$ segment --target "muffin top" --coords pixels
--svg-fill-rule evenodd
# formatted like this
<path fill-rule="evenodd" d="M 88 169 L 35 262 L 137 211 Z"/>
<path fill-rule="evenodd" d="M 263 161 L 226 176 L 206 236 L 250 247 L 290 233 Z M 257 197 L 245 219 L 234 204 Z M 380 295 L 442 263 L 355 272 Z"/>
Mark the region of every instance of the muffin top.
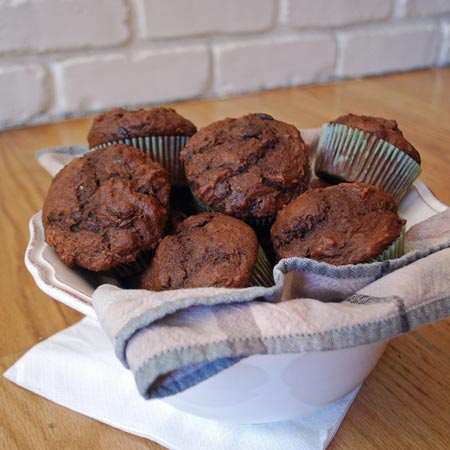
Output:
<path fill-rule="evenodd" d="M 88 135 L 88 143 L 90 148 L 109 142 L 116 141 L 134 137 L 157 136 L 191 136 L 198 130 L 194 124 L 177 113 L 174 109 L 165 107 L 155 107 L 148 109 L 140 109 L 131 111 L 120 108 L 116 108 L 111 111 L 103 113 L 95 117 Z"/>
<path fill-rule="evenodd" d="M 241 218 L 255 217 L 261 218 L 275 215 L 280 208 L 307 188 L 309 180 L 308 150 L 297 129 L 293 126 L 277 120 L 266 114 L 249 114 L 239 118 L 229 118 L 215 122 L 203 128 L 192 137 L 180 155 L 185 167 L 185 171 L 188 182 L 195 195 L 205 204 L 215 210 Z"/>
<path fill-rule="evenodd" d="M 140 253 L 155 248 L 162 237 L 166 223 L 170 187 L 166 170 L 139 150 L 127 145 L 116 145 L 89 153 L 72 161 L 59 172 L 53 180 L 44 203 L 42 219 L 47 243 L 54 248 L 61 260 L 68 266 L 78 266 L 94 271 L 110 270 L 122 263 L 128 264 L 134 262 Z"/>
<path fill-rule="evenodd" d="M 369 261 L 381 254 L 392 242 L 400 236 L 404 221 L 397 215 L 397 205 L 392 196 L 379 187 L 361 183 L 343 183 L 321 189 L 311 189 L 301 195 L 280 211 L 271 230 L 272 243 L 278 259 L 297 256 L 310 258 L 335 265 L 354 264 Z"/>
<path fill-rule="evenodd" d="M 350 113 L 339 117 L 330 123 L 335 124 L 341 124 L 353 128 L 368 132 L 388 142 L 401 150 L 416 161 L 420 166 L 421 162 L 420 154 L 413 145 L 406 140 L 396 121 L 376 117 L 360 115 L 355 115 Z"/>
<path fill-rule="evenodd" d="M 245 223 L 232 217 L 219 213 L 203 213 L 191 216 L 179 224 L 174 235 L 166 236 L 159 245 L 149 267 L 142 276 L 141 288 L 157 291 L 183 288 L 206 287 L 244 287 L 248 286 L 256 261 L 258 250 L 258 242 L 254 231 Z"/>

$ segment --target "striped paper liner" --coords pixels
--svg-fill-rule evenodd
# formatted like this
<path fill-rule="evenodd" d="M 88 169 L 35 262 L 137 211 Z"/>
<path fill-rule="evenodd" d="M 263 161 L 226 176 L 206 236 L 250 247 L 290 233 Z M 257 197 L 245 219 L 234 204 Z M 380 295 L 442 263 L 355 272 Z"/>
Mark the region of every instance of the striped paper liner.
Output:
<path fill-rule="evenodd" d="M 261 246 L 259 246 L 257 258 L 256 262 L 250 282 L 250 286 L 257 286 L 270 287 L 274 285 L 273 276 L 273 268 Z"/>
<path fill-rule="evenodd" d="M 138 256 L 135 262 L 126 264 L 125 263 L 121 264 L 114 268 L 109 271 L 108 272 L 114 276 L 121 277 L 119 278 L 135 275 L 142 272 L 146 269 L 149 264 L 151 252 L 141 252 Z"/>
<path fill-rule="evenodd" d="M 377 257 L 372 261 L 381 261 L 399 258 L 399 257 L 403 256 L 404 252 L 405 230 L 405 226 L 403 226 L 401 232 L 400 236 L 395 240 Z"/>
<path fill-rule="evenodd" d="M 95 150 L 108 147 L 117 144 L 126 144 L 140 149 L 151 156 L 152 159 L 160 164 L 169 172 L 169 180 L 171 185 L 186 186 L 186 180 L 182 163 L 179 158 L 179 154 L 189 140 L 190 136 L 149 136 L 143 137 L 129 138 L 121 140 L 113 141 L 95 146 L 89 150 Z"/>
<path fill-rule="evenodd" d="M 400 201 L 416 178 L 420 175 L 422 169 L 414 159 L 393 145 L 365 131 L 350 128 L 341 124 L 323 124 L 317 150 L 315 165 L 315 171 L 318 176 L 329 176 L 351 182 L 361 182 L 380 186 L 386 191 L 392 194 L 396 202 Z"/>

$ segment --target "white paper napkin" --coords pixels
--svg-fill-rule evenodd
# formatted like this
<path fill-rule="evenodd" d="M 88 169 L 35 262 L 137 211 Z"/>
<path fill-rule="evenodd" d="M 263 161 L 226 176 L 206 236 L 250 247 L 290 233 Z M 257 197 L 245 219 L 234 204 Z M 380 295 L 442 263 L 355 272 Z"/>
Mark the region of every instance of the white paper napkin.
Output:
<path fill-rule="evenodd" d="M 200 418 L 179 411 L 159 400 L 146 401 L 138 394 L 132 374 L 122 366 L 114 355 L 112 345 L 95 319 L 85 318 L 79 322 L 33 347 L 3 375 L 12 382 L 68 408 L 125 431 L 153 440 L 170 449 L 189 450 L 213 449 L 220 450 L 242 449 L 283 450 L 310 450 L 325 449 L 334 436 L 357 393 L 359 388 L 324 410 L 303 419 L 260 425 L 238 425 L 221 423 Z"/>

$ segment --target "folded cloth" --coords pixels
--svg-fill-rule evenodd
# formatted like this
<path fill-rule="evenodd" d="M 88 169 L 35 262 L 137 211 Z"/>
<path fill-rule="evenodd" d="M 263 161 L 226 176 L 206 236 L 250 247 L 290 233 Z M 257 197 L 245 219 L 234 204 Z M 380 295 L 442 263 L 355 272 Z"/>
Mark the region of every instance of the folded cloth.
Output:
<path fill-rule="evenodd" d="M 111 343 L 95 319 L 86 318 L 76 324 L 39 343 L 30 350 L 5 373 L 5 377 L 19 385 L 68 408 L 125 431 L 153 440 L 170 449 L 196 450 L 201 449 L 228 450 L 242 449 L 277 450 L 318 450 L 325 449 L 333 437 L 357 393 L 358 388 L 341 400 L 306 418 L 262 425 L 237 425 L 222 423 L 200 418 L 179 411 L 160 400 L 146 401 L 137 393 L 131 373 L 123 368 L 112 351 Z"/>
<path fill-rule="evenodd" d="M 244 289 L 202 288 L 155 292 L 140 290 L 125 290 L 109 285 L 99 286 L 93 296 L 93 303 L 100 323 L 114 344 L 116 355 L 125 366 L 131 369 L 140 393 L 146 398 L 160 398 L 180 392 L 204 380 L 245 357 L 256 354 L 270 354 L 312 351 L 337 350 L 388 339 L 427 323 L 441 319 L 450 314 L 450 209 L 443 212 L 411 228 L 406 237 L 407 254 L 395 260 L 347 266 L 334 266 L 302 258 L 283 259 L 274 269 L 275 286 L 270 288 L 254 287 Z"/>

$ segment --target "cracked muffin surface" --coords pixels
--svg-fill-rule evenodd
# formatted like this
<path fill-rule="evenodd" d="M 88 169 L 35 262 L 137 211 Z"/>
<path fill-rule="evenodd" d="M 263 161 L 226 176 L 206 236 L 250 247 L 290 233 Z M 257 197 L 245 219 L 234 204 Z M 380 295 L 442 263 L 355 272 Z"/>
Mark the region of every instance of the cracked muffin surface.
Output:
<path fill-rule="evenodd" d="M 306 257 L 336 265 L 353 264 L 369 261 L 379 255 L 394 241 L 400 236 L 404 222 L 397 214 L 397 205 L 392 196 L 379 187 L 361 183 L 342 183 L 338 185 L 320 189 L 310 189 L 281 210 L 271 230 L 272 243 L 278 259 L 293 257 Z"/>
<path fill-rule="evenodd" d="M 266 114 L 249 114 L 239 118 L 229 118 L 215 122 L 203 128 L 192 137 L 180 155 L 190 187 L 199 200 L 214 210 L 241 218 L 261 218 L 274 216 L 281 207 L 306 190 L 309 182 L 308 147 L 303 141 L 298 130 L 293 126 L 277 120 Z"/>
<path fill-rule="evenodd" d="M 156 136 L 191 136 L 198 130 L 192 122 L 178 114 L 174 109 L 166 107 L 154 107 L 148 109 L 128 110 L 121 108 L 116 108 L 110 111 L 100 114 L 94 118 L 91 128 L 88 134 L 88 142 L 90 148 L 109 142 L 127 139 L 135 137 Z"/>
<path fill-rule="evenodd" d="M 141 288 L 156 291 L 185 288 L 204 287 L 244 287 L 248 286 L 256 262 L 258 250 L 258 243 L 256 235 L 249 225 L 235 218 L 219 213 L 203 213 L 189 217 L 178 225 L 175 234 L 167 236 L 161 241 L 151 262 L 141 279 Z"/>
<path fill-rule="evenodd" d="M 44 203 L 42 217 L 46 242 L 53 247 L 60 258 L 69 267 L 78 266 L 94 271 L 110 270 L 122 264 L 129 264 L 135 262 L 139 255 L 155 248 L 163 235 L 167 219 L 167 206 L 169 199 L 170 188 L 167 171 L 138 149 L 125 145 L 115 145 L 104 149 L 89 152 L 82 157 L 73 160 L 54 177 Z"/>

